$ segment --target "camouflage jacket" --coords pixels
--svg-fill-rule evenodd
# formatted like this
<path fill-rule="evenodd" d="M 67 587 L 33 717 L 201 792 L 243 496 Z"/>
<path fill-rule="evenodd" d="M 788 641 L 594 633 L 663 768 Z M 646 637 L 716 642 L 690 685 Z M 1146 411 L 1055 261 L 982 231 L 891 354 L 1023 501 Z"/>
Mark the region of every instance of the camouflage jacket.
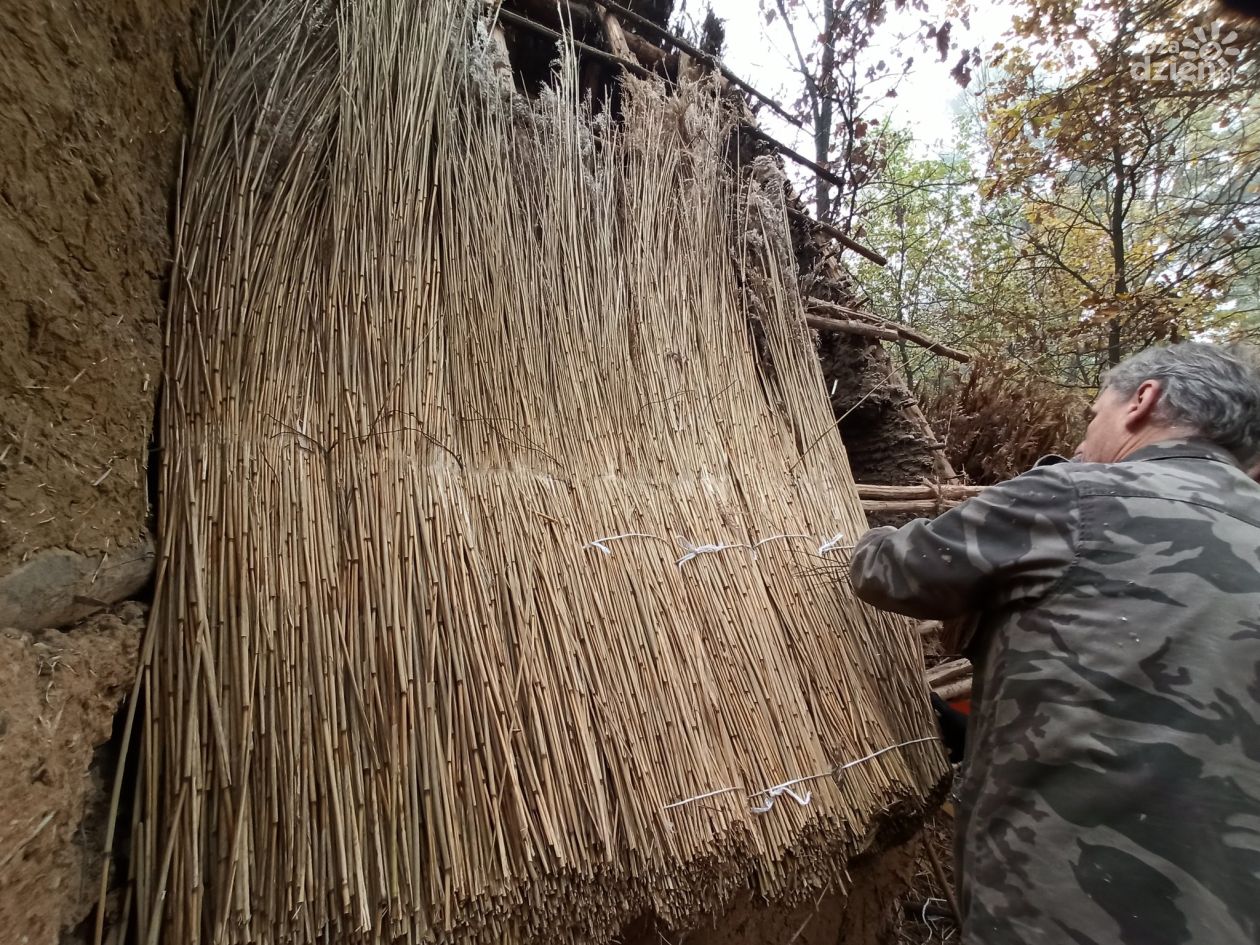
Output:
<path fill-rule="evenodd" d="M 1062 463 L 1034 469 L 932 520 L 873 530 L 855 548 L 850 575 L 858 596 L 872 604 L 918 618 L 952 618 L 980 614 L 968 650 L 976 665 L 974 708 L 960 793 L 958 862 L 965 945 L 1174 945 L 1254 945 L 1260 941 L 1260 490 L 1221 449 L 1201 440 L 1178 440 L 1150 446 L 1115 464 Z"/>

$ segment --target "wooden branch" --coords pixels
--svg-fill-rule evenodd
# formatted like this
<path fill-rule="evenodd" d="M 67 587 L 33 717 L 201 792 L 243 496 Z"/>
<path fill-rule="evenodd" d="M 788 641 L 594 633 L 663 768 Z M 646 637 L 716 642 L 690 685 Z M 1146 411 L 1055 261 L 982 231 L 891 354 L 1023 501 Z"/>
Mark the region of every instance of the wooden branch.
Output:
<path fill-rule="evenodd" d="M 895 486 L 858 485 L 857 489 L 865 514 L 911 514 L 930 517 L 940 514 L 979 494 L 985 487 L 951 485 Z"/>
<path fill-rule="evenodd" d="M 850 320 L 839 320 L 822 316 L 806 314 L 805 321 L 809 327 L 823 331 L 832 331 L 883 340 L 898 340 L 900 336 L 894 331 L 866 323 Z"/>
<path fill-rule="evenodd" d="M 946 701 L 971 697 L 973 690 L 973 676 L 969 675 L 961 679 L 944 684 L 939 687 L 933 687 L 933 691 L 942 699 Z"/>
<path fill-rule="evenodd" d="M 896 500 L 882 501 L 864 500 L 861 505 L 866 515 L 879 514 L 911 514 L 921 517 L 935 517 L 960 503 L 940 500 Z"/>
<path fill-rule="evenodd" d="M 859 498 L 874 500 L 941 500 L 959 502 L 979 495 L 986 487 L 949 484 L 929 484 L 905 486 L 858 484 L 856 487 Z"/>
<path fill-rule="evenodd" d="M 925 444 L 925 449 L 932 451 L 933 470 L 939 480 L 948 482 L 957 478 L 954 469 L 947 456 L 945 442 L 935 441 Z M 935 438 L 936 434 L 916 400 L 903 406 L 904 413 L 927 435 Z"/>
<path fill-rule="evenodd" d="M 804 126 L 800 120 L 787 111 L 773 99 L 765 95 L 741 79 L 716 58 L 704 52 L 653 21 L 611 0 L 591 0 L 596 4 L 641 28 L 647 29 L 668 42 L 677 49 L 690 55 L 719 72 L 722 76 L 745 92 L 768 106 L 787 121 L 804 131 Z"/>
<path fill-rule="evenodd" d="M 838 242 L 843 246 L 856 252 L 879 266 L 886 266 L 888 261 L 886 257 L 851 238 L 833 225 L 818 220 L 799 210 L 789 208 L 789 213 L 799 220 L 820 230 Z M 833 176 L 827 179 L 843 187 L 843 182 Z M 809 160 L 792 152 L 795 157 L 803 161 Z M 782 147 L 772 139 L 768 139 L 771 144 Z M 812 169 L 818 167 L 812 162 L 808 162 Z M 763 134 L 762 138 L 769 138 Z"/>
<path fill-rule="evenodd" d="M 897 333 L 898 337 L 940 355 L 964 363 L 969 363 L 971 355 L 936 341 L 914 330 L 871 314 L 812 297 L 805 300 L 807 308 L 845 316 L 852 316 Z"/>
<path fill-rule="evenodd" d="M 902 914 L 909 920 L 922 921 L 925 917 L 929 919 L 947 919 L 954 920 L 955 918 L 947 903 L 942 905 L 940 900 L 930 900 L 907 901 L 903 903 Z"/>
<path fill-rule="evenodd" d="M 846 187 L 845 181 L 833 172 L 784 144 L 754 125 L 744 125 L 741 129 L 768 143 L 783 155 L 812 171 L 818 176 L 842 189 Z M 820 224 L 820 228 L 825 228 L 826 224 Z M 809 218 L 814 223 L 819 223 Z"/>
<path fill-rule="evenodd" d="M 932 839 L 926 828 L 922 835 L 922 843 L 938 885 L 948 901 L 957 928 L 961 931 L 964 927 L 963 916 L 958 903 L 953 886 L 949 882 L 931 842 Z"/>
<path fill-rule="evenodd" d="M 586 44 L 570 37 L 565 37 L 557 31 L 511 11 L 500 8 L 497 16 L 505 22 L 528 29 L 551 38 L 559 42 L 564 41 L 571 42 L 576 50 L 586 55 L 618 65 L 641 77 L 652 77 L 652 73 L 641 65 Z"/>
<path fill-rule="evenodd" d="M 933 353 L 963 363 L 969 363 L 971 359 L 970 355 L 960 350 L 935 341 L 911 329 L 898 327 L 894 329 L 906 340 L 919 345 Z"/>
<path fill-rule="evenodd" d="M 972 674 L 973 670 L 971 662 L 964 658 L 958 658 L 941 664 L 928 670 L 926 676 L 929 685 L 935 689 L 949 683 L 955 682 Z"/>

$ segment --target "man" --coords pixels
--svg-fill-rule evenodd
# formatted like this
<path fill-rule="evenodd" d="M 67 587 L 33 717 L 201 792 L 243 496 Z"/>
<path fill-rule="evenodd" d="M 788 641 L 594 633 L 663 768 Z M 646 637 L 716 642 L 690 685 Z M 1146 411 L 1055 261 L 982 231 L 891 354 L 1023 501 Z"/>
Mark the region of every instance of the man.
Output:
<path fill-rule="evenodd" d="M 935 519 L 869 532 L 854 550 L 851 573 L 857 596 L 880 607 L 923 619 L 980 615 L 966 649 L 978 668 L 958 818 L 958 871 L 964 945 L 1174 945 L 1254 945 L 1260 941 L 1260 488 L 1237 464 L 1260 455 L 1260 379 L 1239 352 L 1200 343 L 1144 351 L 1108 374 L 1076 461 L 1038 467 Z"/>

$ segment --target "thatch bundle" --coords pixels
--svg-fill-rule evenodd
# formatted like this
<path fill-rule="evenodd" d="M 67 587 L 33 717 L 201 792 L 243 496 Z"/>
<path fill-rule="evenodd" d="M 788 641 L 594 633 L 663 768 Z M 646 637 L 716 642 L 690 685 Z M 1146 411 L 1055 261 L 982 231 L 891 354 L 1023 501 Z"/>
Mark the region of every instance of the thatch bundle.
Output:
<path fill-rule="evenodd" d="M 624 88 L 620 122 L 594 122 L 574 94 L 572 62 L 560 63 L 556 90 L 527 105 L 498 88 L 477 1 L 360 0 L 331 15 L 321 3 L 269 2 L 221 27 L 189 146 L 173 293 L 162 478 L 164 556 L 142 684 L 141 765 L 132 852 L 140 942 L 600 941 L 648 909 L 679 923 L 716 908 L 750 881 L 768 897 L 804 897 L 844 878 L 844 866 L 895 802 L 919 803 L 941 776 L 914 633 L 857 605 L 842 582 L 816 579 L 865 526 L 802 318 L 780 197 L 724 166 L 729 117 L 714 87 L 702 83 L 672 93 L 633 79 Z"/>

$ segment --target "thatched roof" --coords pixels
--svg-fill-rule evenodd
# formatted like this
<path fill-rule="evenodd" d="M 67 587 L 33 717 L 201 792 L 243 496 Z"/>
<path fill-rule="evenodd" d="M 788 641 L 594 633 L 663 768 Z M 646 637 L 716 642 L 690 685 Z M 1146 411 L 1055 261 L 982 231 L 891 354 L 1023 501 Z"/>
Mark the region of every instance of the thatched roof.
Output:
<path fill-rule="evenodd" d="M 842 579 L 848 550 L 865 523 L 808 328 L 784 185 L 770 160 L 733 173 L 728 152 L 741 112 L 711 79 L 623 79 L 614 111 L 586 109 L 576 60 L 563 58 L 552 86 L 528 100 L 503 83 L 502 48 L 478 1 L 433 0 L 422 17 L 401 0 L 362 0 L 332 16 L 318 3 L 265 4 L 223 32 L 198 104 L 181 207 L 163 429 L 163 557 L 146 656 L 140 783 L 132 855 L 141 938 L 182 942 L 603 942 L 643 912 L 687 925 L 753 884 L 764 897 L 801 901 L 846 884 L 845 868 L 891 821 L 919 810 L 946 770 L 924 699 L 918 638 L 901 623 L 858 604 Z"/>
<path fill-rule="evenodd" d="M 899 370 L 882 349 L 881 340 L 928 347 L 954 360 L 968 360 L 965 354 L 874 316 L 862 304 L 845 263 L 859 255 L 882 265 L 884 256 L 826 223 L 813 219 L 783 169 L 786 162 L 841 183 L 835 175 L 762 131 L 755 113 L 769 111 L 795 121 L 779 104 L 738 77 L 719 57 L 723 28 L 710 12 L 693 42 L 668 30 L 671 3 L 620 3 L 615 0 L 574 0 L 560 5 L 544 0 L 506 0 L 501 24 L 505 71 L 521 95 L 536 95 L 554 81 L 553 65 L 564 43 L 561 33 L 571 28 L 579 61 L 579 90 L 599 110 L 605 103 L 617 110 L 619 78 L 629 69 L 660 77 L 670 89 L 686 78 L 713 75 L 726 91 L 727 100 L 738 117 L 728 142 L 728 162 L 733 173 L 746 175 L 768 160 L 773 168 L 760 174 L 775 177 L 788 209 L 791 240 L 809 325 L 816 331 L 819 356 L 852 469 L 859 482 L 916 485 L 926 477 L 953 477 L 942 445 L 920 412 Z"/>

